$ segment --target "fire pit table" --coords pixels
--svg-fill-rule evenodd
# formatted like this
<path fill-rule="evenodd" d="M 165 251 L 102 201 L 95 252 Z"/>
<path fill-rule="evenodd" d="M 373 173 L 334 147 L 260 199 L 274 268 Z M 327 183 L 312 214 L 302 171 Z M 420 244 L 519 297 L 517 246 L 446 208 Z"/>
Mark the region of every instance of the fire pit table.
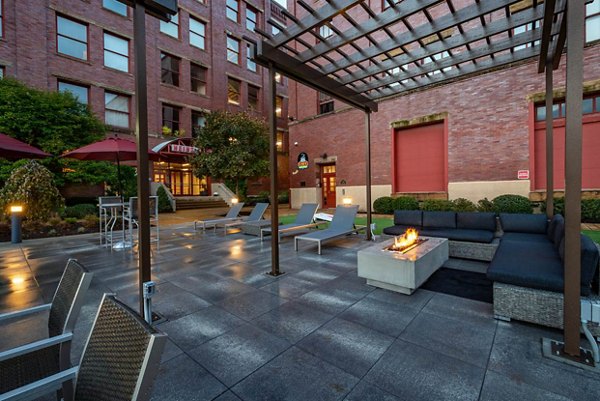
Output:
<path fill-rule="evenodd" d="M 438 269 L 448 260 L 449 256 L 448 240 L 444 238 L 421 237 L 422 242 L 404 251 L 394 251 L 389 249 L 394 243 L 394 239 L 379 243 L 358 252 L 358 276 L 368 279 L 366 284 L 410 295 L 417 289 Z"/>

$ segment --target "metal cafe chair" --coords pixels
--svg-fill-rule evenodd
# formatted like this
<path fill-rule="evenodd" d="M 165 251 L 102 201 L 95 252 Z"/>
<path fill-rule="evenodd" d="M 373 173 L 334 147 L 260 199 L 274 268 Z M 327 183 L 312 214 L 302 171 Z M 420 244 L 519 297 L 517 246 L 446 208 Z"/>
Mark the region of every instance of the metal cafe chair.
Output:
<path fill-rule="evenodd" d="M 74 392 L 65 393 L 64 401 L 144 401 L 149 399 L 152 385 L 159 368 L 161 355 L 166 342 L 167 336 L 153 328 L 131 309 L 110 294 L 104 294 L 90 334 L 87 340 L 79 365 L 56 373 L 25 386 L 0 395 L 0 400 L 32 400 L 42 395 L 58 390 L 65 383 L 74 382 Z"/>
<path fill-rule="evenodd" d="M 100 237 L 100 244 L 104 246 L 112 246 L 115 239 L 114 234 L 114 229 L 120 218 L 123 222 L 124 209 L 123 198 L 120 196 L 104 196 L 98 198 L 99 202 L 98 204 L 100 224 L 99 223 Z M 121 232 L 121 240 L 124 240 L 124 232 Z"/>
<path fill-rule="evenodd" d="M 70 367 L 70 348 L 74 325 L 93 275 L 74 259 L 69 259 L 66 266 L 51 303 L 0 315 L 0 323 L 28 316 L 36 312 L 49 311 L 48 320 L 48 338 L 0 352 L 0 400 L 4 399 L 2 394 L 26 385 Z"/>
<path fill-rule="evenodd" d="M 138 202 L 137 203 L 138 197 L 130 197 L 128 206 L 125 211 L 124 218 L 128 225 L 129 235 L 130 242 L 133 247 L 133 234 L 134 226 L 139 229 Z M 154 228 L 155 236 L 150 240 L 157 243 L 157 250 L 160 250 L 159 229 L 158 198 L 158 196 L 149 196 L 149 211 L 151 228 Z"/>

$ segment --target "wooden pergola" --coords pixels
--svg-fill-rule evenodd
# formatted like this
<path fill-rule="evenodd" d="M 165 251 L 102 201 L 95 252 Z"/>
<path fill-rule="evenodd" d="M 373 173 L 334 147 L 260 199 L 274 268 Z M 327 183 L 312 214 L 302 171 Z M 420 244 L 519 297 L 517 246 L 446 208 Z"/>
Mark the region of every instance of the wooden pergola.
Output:
<path fill-rule="evenodd" d="M 550 217 L 553 209 L 552 146 L 552 71 L 558 68 L 565 43 L 569 43 L 567 63 L 565 195 L 566 215 L 565 250 L 565 306 L 564 351 L 569 356 L 579 356 L 580 294 L 580 216 L 581 186 L 582 90 L 585 2 L 577 0 L 472 0 L 458 10 L 452 0 L 385 0 L 388 7 L 381 12 L 373 10 L 364 0 L 329 0 L 316 10 L 304 0 L 297 0 L 297 4 L 304 12 L 302 19 L 283 11 L 292 24 L 283 28 L 275 19 L 268 22 L 281 31 L 274 36 L 260 30 L 263 39 L 258 42 L 245 38 L 254 44 L 254 59 L 269 70 L 270 84 L 271 177 L 272 230 L 276 232 L 278 221 L 275 94 L 275 71 L 364 111 L 365 117 L 367 225 L 371 224 L 371 181 L 370 114 L 378 110 L 378 101 L 403 94 L 538 58 L 538 73 L 546 72 L 547 182 L 547 209 Z M 279 240 L 277 235 L 272 235 L 272 275 L 279 275 Z"/>

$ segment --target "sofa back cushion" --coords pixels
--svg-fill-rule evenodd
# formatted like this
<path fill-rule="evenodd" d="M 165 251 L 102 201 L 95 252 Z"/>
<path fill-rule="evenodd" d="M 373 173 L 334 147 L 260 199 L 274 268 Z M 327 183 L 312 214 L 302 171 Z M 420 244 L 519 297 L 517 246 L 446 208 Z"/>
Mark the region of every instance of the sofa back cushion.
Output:
<path fill-rule="evenodd" d="M 425 211 L 423 214 L 423 227 L 451 228 L 456 228 L 456 212 L 429 211 Z"/>
<path fill-rule="evenodd" d="M 412 226 L 418 227 L 422 226 L 422 211 L 418 210 L 394 210 L 394 224 L 414 227 Z"/>
<path fill-rule="evenodd" d="M 551 240 L 554 244 L 554 245 L 558 247 L 564 237 L 565 227 L 564 219 L 557 221 Z"/>
<path fill-rule="evenodd" d="M 526 233 L 547 234 L 547 219 L 546 215 L 540 214 L 522 214 L 500 213 L 500 220 L 503 232 L 521 232 Z"/>
<path fill-rule="evenodd" d="M 585 235 L 581 234 L 581 286 L 589 287 L 593 280 L 597 270 L 600 257 L 598 249 L 592 239 Z"/>
<path fill-rule="evenodd" d="M 457 228 L 481 230 L 485 230 L 494 232 L 496 229 L 496 214 L 492 212 L 458 212 L 456 217 L 457 223 Z"/>
<path fill-rule="evenodd" d="M 564 223 L 564 219 L 562 215 L 560 214 L 555 214 L 548 225 L 547 230 L 547 234 L 548 238 L 550 241 L 554 241 L 554 236 L 556 229 L 560 222 Z"/>

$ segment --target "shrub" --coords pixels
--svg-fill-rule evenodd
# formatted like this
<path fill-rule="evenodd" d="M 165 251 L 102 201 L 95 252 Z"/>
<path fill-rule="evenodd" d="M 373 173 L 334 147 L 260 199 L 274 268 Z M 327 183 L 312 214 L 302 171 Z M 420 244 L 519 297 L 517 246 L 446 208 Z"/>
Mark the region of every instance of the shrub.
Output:
<path fill-rule="evenodd" d="M 158 209 L 159 213 L 168 212 L 173 212 L 172 206 L 170 200 L 166 191 L 163 186 L 161 186 L 157 189 L 158 205 Z"/>
<path fill-rule="evenodd" d="M 467 199 L 463 198 L 458 198 L 452 201 L 453 205 L 453 210 L 457 212 L 473 212 L 477 211 L 477 206 L 471 201 Z"/>
<path fill-rule="evenodd" d="M 583 222 L 596 223 L 600 223 L 600 199 L 584 199 L 581 203 L 581 214 L 582 214 L 581 218 Z"/>
<path fill-rule="evenodd" d="M 479 200 L 477 206 L 477 210 L 480 212 L 495 212 L 494 205 L 491 201 L 486 198 Z"/>
<path fill-rule="evenodd" d="M 51 226 L 55 227 L 61 224 L 62 222 L 61 218 L 59 217 L 50 217 L 52 218 L 48 219 L 48 224 Z"/>
<path fill-rule="evenodd" d="M 84 216 L 83 221 L 83 226 L 89 229 L 96 228 L 98 228 L 99 224 L 99 217 L 95 214 L 92 214 Z"/>
<path fill-rule="evenodd" d="M 393 210 L 419 210 L 419 204 L 416 198 L 408 196 L 399 196 L 401 197 L 392 198 L 392 206 Z"/>
<path fill-rule="evenodd" d="M 64 220 L 65 223 L 70 224 L 74 224 L 76 223 L 78 219 L 74 217 L 66 217 Z"/>
<path fill-rule="evenodd" d="M 382 214 L 392 214 L 394 210 L 393 202 L 393 198 L 388 196 L 384 196 L 386 197 L 381 197 L 375 200 L 373 204 L 373 209 L 375 213 Z"/>
<path fill-rule="evenodd" d="M 87 215 L 96 214 L 97 212 L 96 206 L 92 204 L 78 204 L 73 206 L 69 206 L 64 209 L 64 217 L 69 218 L 82 219 Z"/>
<path fill-rule="evenodd" d="M 24 216 L 30 219 L 43 221 L 48 219 L 52 213 L 62 208 L 64 204 L 64 201 L 53 181 L 53 175 L 48 169 L 37 162 L 32 160 L 13 171 L 0 192 L 0 213 L 5 213 L 8 206 L 14 203 L 18 203 L 24 205 Z"/>
<path fill-rule="evenodd" d="M 281 191 L 278 195 L 278 202 L 281 203 L 289 203 L 289 195 L 288 191 Z"/>
<path fill-rule="evenodd" d="M 452 201 L 440 199 L 429 199 L 424 201 L 421 205 L 421 210 L 426 211 L 453 211 L 454 205 Z"/>
<path fill-rule="evenodd" d="M 494 206 L 494 210 L 499 213 L 533 213 L 533 208 L 530 200 L 526 197 L 520 195 L 509 194 L 505 195 L 501 195 L 493 199 L 492 202 Z"/>
<path fill-rule="evenodd" d="M 554 198 L 554 209 L 553 214 L 560 214 L 564 216 L 564 199 L 565 198 L 562 197 L 558 198 Z M 545 200 L 541 202 L 540 203 L 540 209 L 542 213 L 546 213 L 546 204 Z"/>

